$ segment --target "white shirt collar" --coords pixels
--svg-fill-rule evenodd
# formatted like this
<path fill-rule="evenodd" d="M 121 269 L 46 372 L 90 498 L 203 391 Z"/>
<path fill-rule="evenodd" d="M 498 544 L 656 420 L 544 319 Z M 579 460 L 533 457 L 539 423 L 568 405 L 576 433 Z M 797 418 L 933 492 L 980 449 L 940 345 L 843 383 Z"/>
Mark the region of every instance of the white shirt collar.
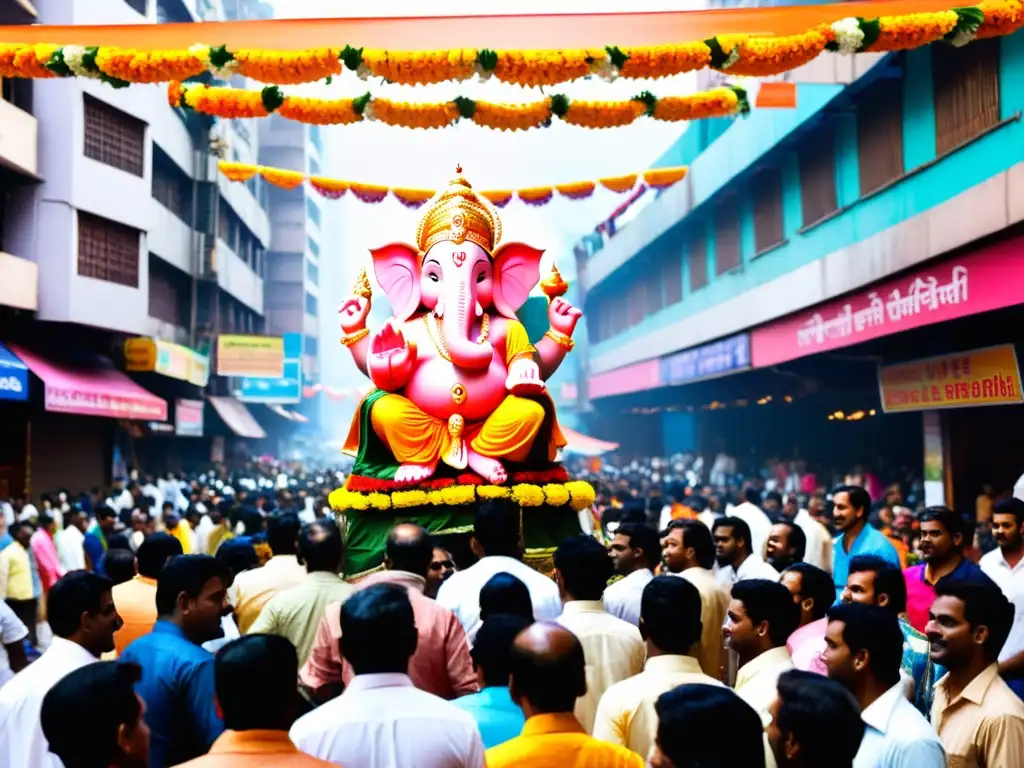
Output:
<path fill-rule="evenodd" d="M 607 613 L 601 601 L 574 600 L 563 603 L 563 615 L 571 614 L 590 613 Z"/>
<path fill-rule="evenodd" d="M 374 673 L 354 676 L 347 686 L 345 692 L 347 694 L 363 691 L 382 688 L 414 687 L 411 679 L 406 673 Z"/>
<path fill-rule="evenodd" d="M 97 657 L 92 655 L 89 651 L 79 644 L 61 637 L 54 636 L 51 644 L 43 656 L 51 655 L 64 658 L 82 664 L 91 663 L 97 661 Z"/>
<path fill-rule="evenodd" d="M 738 669 L 735 687 L 737 690 L 763 672 L 772 672 L 781 666 L 791 663 L 790 655 L 788 649 L 784 645 L 766 651 Z"/>
<path fill-rule="evenodd" d="M 862 719 L 867 725 L 884 734 L 885 734 L 894 711 L 899 701 L 903 696 L 903 684 L 902 680 L 885 692 L 863 710 Z"/>

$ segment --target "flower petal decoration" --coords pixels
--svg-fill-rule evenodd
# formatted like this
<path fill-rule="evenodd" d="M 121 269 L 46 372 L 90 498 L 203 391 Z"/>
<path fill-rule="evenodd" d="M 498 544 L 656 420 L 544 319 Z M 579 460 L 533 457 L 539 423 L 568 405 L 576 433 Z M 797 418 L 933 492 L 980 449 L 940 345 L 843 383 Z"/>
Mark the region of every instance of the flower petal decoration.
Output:
<path fill-rule="evenodd" d="M 645 171 L 642 175 L 643 181 L 650 187 L 657 189 L 663 189 L 671 186 L 685 178 L 688 172 L 688 166 L 679 167 L 652 169 Z"/>
<path fill-rule="evenodd" d="M 223 161 L 218 161 L 218 170 L 231 181 L 240 182 L 245 182 L 254 177 L 260 171 L 259 167 L 255 165 Z"/>
<path fill-rule="evenodd" d="M 101 47 L 96 51 L 95 60 L 97 68 L 108 76 L 129 82 L 140 83 L 159 83 L 177 80 L 183 80 L 200 75 L 206 70 L 206 63 L 194 53 L 190 51 L 142 51 L 112 47 Z"/>
<path fill-rule="evenodd" d="M 748 37 L 738 43 L 739 57 L 727 70 L 730 75 L 765 77 L 780 74 L 797 68 L 811 61 L 823 52 L 830 38 L 822 31 L 814 29 L 799 35 L 772 37 Z"/>
<path fill-rule="evenodd" d="M 561 117 L 565 122 L 575 125 L 591 128 L 603 128 L 618 127 L 631 124 L 646 112 L 646 107 L 642 104 L 632 100 L 624 102 L 596 101 L 570 101 L 566 113 Z"/>
<path fill-rule="evenodd" d="M 363 202 L 368 203 L 378 203 L 386 198 L 390 190 L 388 186 L 351 182 L 350 189 L 353 195 Z"/>
<path fill-rule="evenodd" d="M 632 190 L 635 186 L 638 174 L 634 173 L 613 177 L 607 177 L 598 179 L 598 183 L 605 188 L 618 193 L 623 193 Z"/>
<path fill-rule="evenodd" d="M 260 175 L 269 183 L 282 188 L 290 190 L 295 188 L 302 184 L 305 179 L 305 175 L 300 172 L 274 168 L 264 167 L 260 167 Z"/>
<path fill-rule="evenodd" d="M 633 79 L 652 79 L 670 76 L 687 72 L 701 70 L 709 66 L 711 58 L 710 49 L 704 41 L 698 41 L 684 44 L 629 48 L 622 49 L 628 58 L 619 70 L 621 76 Z"/>
<path fill-rule="evenodd" d="M 503 208 L 513 199 L 514 195 L 513 190 L 486 190 L 479 193 L 495 206 L 499 208 Z"/>
<path fill-rule="evenodd" d="M 923 13 L 898 16 L 883 16 L 879 18 L 879 36 L 873 43 L 864 47 L 864 51 L 890 51 L 914 49 L 942 39 L 957 26 L 958 16 L 954 10 L 935 13 Z"/>
<path fill-rule="evenodd" d="M 553 187 L 547 186 L 535 187 L 519 189 L 516 192 L 517 196 L 524 202 L 530 205 L 537 206 L 541 206 L 546 204 L 552 199 L 554 192 Z"/>
<path fill-rule="evenodd" d="M 441 50 L 417 52 L 396 52 L 366 49 L 362 52 L 361 62 L 371 74 L 394 83 L 407 85 L 432 84 L 450 81 L 460 81 L 468 79 L 475 74 L 477 62 L 477 51 L 473 49 L 454 49 L 449 51 Z"/>
<path fill-rule="evenodd" d="M 319 48 L 300 51 L 280 51 L 257 49 L 241 49 L 233 53 L 238 74 L 263 83 L 280 85 L 308 83 L 341 74 L 342 66 L 340 51 L 330 48 Z"/>
<path fill-rule="evenodd" d="M 459 118 L 458 108 L 454 102 L 436 103 L 419 103 L 401 102 L 383 98 L 374 98 L 367 109 L 372 109 L 372 118 L 390 125 L 412 128 L 433 129 L 446 127 L 456 122 Z"/>
<path fill-rule="evenodd" d="M 433 197 L 436 191 L 432 190 L 404 188 L 391 188 L 392 195 L 405 206 L 413 209 L 417 209 Z"/>
<path fill-rule="evenodd" d="M 977 31 L 976 39 L 981 39 L 1004 36 L 1010 34 L 1024 26 L 1024 0 L 984 0 L 976 6 L 983 12 L 984 20 Z"/>
<path fill-rule="evenodd" d="M 350 184 L 345 181 L 318 176 L 313 176 L 309 178 L 310 185 L 322 196 L 328 199 L 336 200 L 339 199 L 349 190 Z"/>
<path fill-rule="evenodd" d="M 305 97 L 287 96 L 277 111 L 285 118 L 299 122 L 318 125 L 347 125 L 362 121 L 364 117 L 362 113 L 358 112 L 355 105 L 356 99 L 325 99 Z"/>
<path fill-rule="evenodd" d="M 560 195 L 569 199 L 584 199 L 591 196 L 596 188 L 595 182 L 591 181 L 581 181 L 555 185 L 555 189 Z"/>
<path fill-rule="evenodd" d="M 550 123 L 552 116 L 550 100 L 545 100 L 528 104 L 510 104 L 476 101 L 474 111 L 471 118 L 476 124 L 493 129 L 506 131 L 518 131 L 540 127 Z"/>

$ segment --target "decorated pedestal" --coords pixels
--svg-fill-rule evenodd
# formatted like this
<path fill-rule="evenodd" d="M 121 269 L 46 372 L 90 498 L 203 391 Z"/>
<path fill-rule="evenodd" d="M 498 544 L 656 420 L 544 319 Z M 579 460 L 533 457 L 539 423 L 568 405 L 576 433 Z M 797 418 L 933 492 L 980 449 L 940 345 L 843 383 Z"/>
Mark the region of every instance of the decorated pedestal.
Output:
<path fill-rule="evenodd" d="M 371 251 L 376 279 L 386 293 L 394 315 L 372 335 L 365 325 L 373 294 L 367 275 L 362 272 L 350 298 L 339 307 L 344 344 L 375 386 L 357 408 L 344 449 L 356 458 L 354 468 L 344 487 L 331 494 L 331 506 L 347 517 L 347 575 L 361 574 L 381 564 L 387 533 L 398 520 L 415 520 L 436 534 L 470 534 L 477 502 L 508 498 L 521 507 L 528 562 L 543 570 L 549 568 L 551 551 L 564 537 L 579 531 L 578 512 L 592 505 L 595 491 L 585 482 L 573 481 L 556 459 L 565 442 L 545 383 L 573 347 L 572 335 L 582 313 L 561 298 L 568 288 L 555 268 L 540 286 L 549 299 L 549 330 L 533 343 L 516 314 L 538 282 L 542 251 L 517 242 L 502 243 L 501 219 L 489 201 L 474 191 L 459 169 L 457 178 L 427 203 L 412 244 L 394 243 Z"/>

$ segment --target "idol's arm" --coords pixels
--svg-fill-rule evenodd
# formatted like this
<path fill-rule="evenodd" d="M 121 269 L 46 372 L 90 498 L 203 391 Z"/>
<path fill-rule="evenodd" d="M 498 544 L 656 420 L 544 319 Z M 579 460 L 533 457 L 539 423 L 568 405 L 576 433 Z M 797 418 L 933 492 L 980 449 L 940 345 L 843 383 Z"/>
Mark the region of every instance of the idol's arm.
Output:
<path fill-rule="evenodd" d="M 583 312 L 557 296 L 549 304 L 548 314 L 550 327 L 543 337 L 535 345 L 542 379 L 547 380 L 555 372 L 566 356 L 575 347 L 571 337 Z"/>
<path fill-rule="evenodd" d="M 367 358 L 369 351 L 369 344 L 370 336 L 366 335 L 357 341 L 348 345 L 347 346 L 358 369 L 365 375 L 369 376 L 367 365 Z"/>
<path fill-rule="evenodd" d="M 569 346 L 552 339 L 550 335 L 546 335 L 535 343 L 537 361 L 539 366 L 542 379 L 546 381 L 554 374 L 570 350 Z"/>

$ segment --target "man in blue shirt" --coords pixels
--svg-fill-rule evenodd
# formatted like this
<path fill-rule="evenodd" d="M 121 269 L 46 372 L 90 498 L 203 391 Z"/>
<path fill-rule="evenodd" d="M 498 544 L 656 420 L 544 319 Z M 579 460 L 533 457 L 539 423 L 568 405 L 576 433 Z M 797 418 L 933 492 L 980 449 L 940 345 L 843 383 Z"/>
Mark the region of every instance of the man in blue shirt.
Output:
<path fill-rule="evenodd" d="M 526 617 L 504 614 L 497 614 L 487 618 L 479 629 L 471 654 L 481 690 L 477 693 L 466 695 L 453 700 L 453 704 L 471 714 L 477 722 L 485 748 L 489 749 L 520 735 L 525 722 L 522 710 L 511 698 L 509 687 L 511 650 L 516 636 L 531 623 Z"/>
<path fill-rule="evenodd" d="M 205 754 L 224 729 L 215 701 L 214 655 L 201 648 L 202 643 L 222 637 L 221 617 L 231 610 L 226 598 L 230 575 L 225 566 L 207 555 L 181 555 L 170 560 L 159 575 L 156 595 L 157 621 L 151 633 L 140 638 L 126 648 L 120 659 L 142 666 L 143 676 L 136 689 L 146 704 L 145 718 L 151 732 L 150 768 L 160 768 L 176 765 Z"/>
<path fill-rule="evenodd" d="M 840 599 L 848 577 L 850 559 L 858 555 L 875 555 L 899 568 L 900 564 L 898 552 L 885 535 L 868 523 L 868 516 L 871 504 L 870 495 L 860 486 L 840 485 L 833 492 L 833 521 L 840 534 L 834 541 L 833 574 L 837 601 Z"/>
<path fill-rule="evenodd" d="M 106 551 L 108 546 L 107 539 L 112 533 L 117 519 L 115 510 L 104 505 L 97 508 L 94 523 L 87 529 L 83 542 L 83 547 L 95 573 L 105 576 L 104 561 Z"/>

